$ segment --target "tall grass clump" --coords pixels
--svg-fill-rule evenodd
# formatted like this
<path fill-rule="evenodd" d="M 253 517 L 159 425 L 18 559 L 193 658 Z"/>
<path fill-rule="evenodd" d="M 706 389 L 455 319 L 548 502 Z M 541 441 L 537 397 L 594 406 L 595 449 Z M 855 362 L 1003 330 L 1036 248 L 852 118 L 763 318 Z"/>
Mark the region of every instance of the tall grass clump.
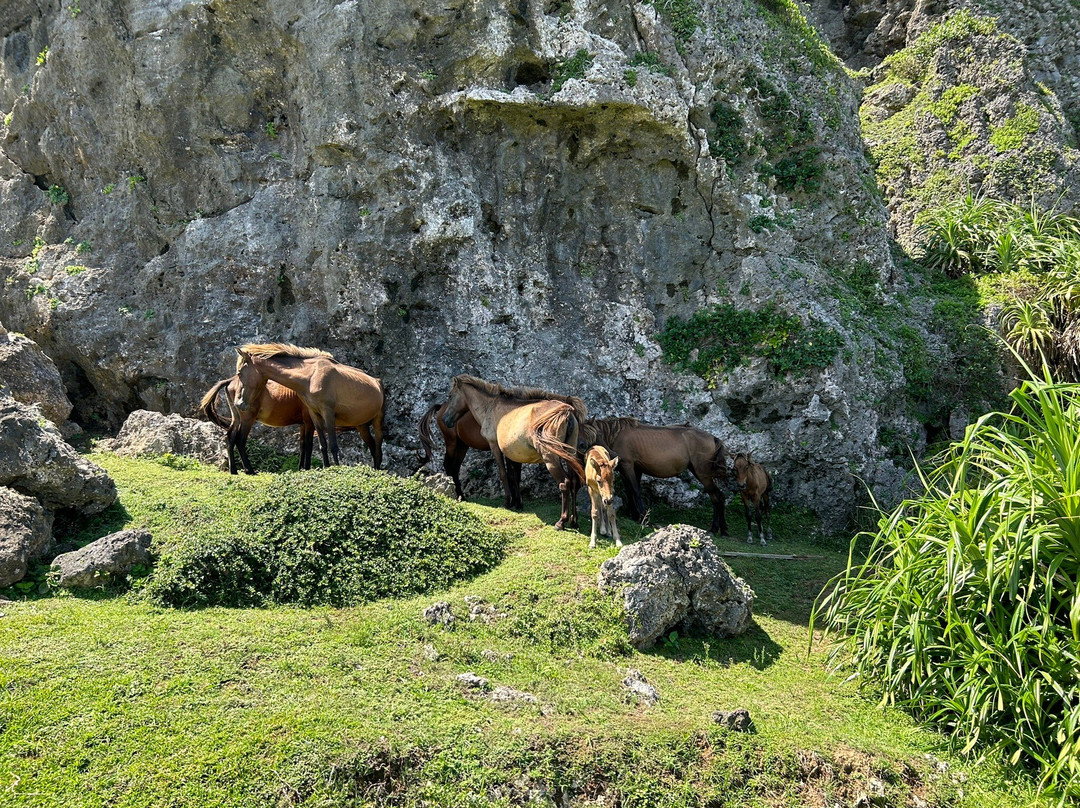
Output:
<path fill-rule="evenodd" d="M 245 606 L 275 603 L 349 605 L 379 598 L 428 592 L 488 569 L 501 558 L 506 539 L 465 508 L 414 480 L 405 480 L 363 467 L 338 467 L 299 474 L 283 474 L 259 492 L 234 524 L 209 524 L 167 547 L 145 591 L 153 600 L 164 605 L 188 607 L 210 605 Z"/>
<path fill-rule="evenodd" d="M 964 752 L 1001 753 L 1012 762 L 1036 771 L 1044 789 L 1064 802 L 1080 797 L 1080 413 L 1080 386 L 1028 380 L 1011 393 L 1012 410 L 983 416 L 937 460 L 936 467 L 922 477 L 924 493 L 881 517 L 877 531 L 856 540 L 871 543 L 864 562 L 849 556 L 848 569 L 834 580 L 817 604 L 810 626 L 823 625 L 835 641 L 829 662 L 882 693 L 883 702 L 898 704 L 937 726 Z"/>
<path fill-rule="evenodd" d="M 923 213 L 917 221 L 923 263 L 954 277 L 967 273 L 1025 273 L 1036 280 L 1002 307 L 999 324 L 1003 338 L 1028 364 L 1048 367 L 1055 378 L 1080 382 L 1080 219 L 1054 210 L 1043 210 L 1033 201 L 1027 206 L 967 195 L 941 208 Z"/>

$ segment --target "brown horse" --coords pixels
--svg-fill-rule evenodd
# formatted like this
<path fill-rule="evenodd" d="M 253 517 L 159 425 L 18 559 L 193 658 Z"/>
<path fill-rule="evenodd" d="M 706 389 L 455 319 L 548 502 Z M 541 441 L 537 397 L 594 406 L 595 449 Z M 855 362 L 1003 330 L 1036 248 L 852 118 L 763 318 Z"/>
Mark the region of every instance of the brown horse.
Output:
<path fill-rule="evenodd" d="M 240 379 L 236 376 L 218 382 L 204 395 L 199 406 L 200 410 L 207 419 L 227 431 L 227 446 L 230 474 L 237 474 L 236 456 L 238 452 L 244 471 L 249 474 L 256 473 L 246 453 L 246 445 L 249 434 L 256 421 L 272 427 L 282 427 L 300 424 L 300 469 L 309 469 L 313 445 L 314 425 L 307 409 L 296 393 L 272 381 L 266 384 L 249 409 L 241 413 L 234 405 L 234 400 L 240 393 Z M 226 390 L 231 419 L 227 422 L 216 410 L 216 400 L 222 389 Z"/>
<path fill-rule="evenodd" d="M 579 481 L 584 479 L 584 471 L 575 452 L 579 420 L 585 416 L 584 404 L 578 399 L 563 397 L 540 398 L 543 392 L 530 388 L 504 388 L 473 376 L 459 375 L 454 378 L 442 420 L 452 429 L 467 411 L 472 413 L 494 456 L 505 494 L 505 507 L 521 509 L 520 488 L 514 491 L 509 480 L 505 460 L 531 464 L 543 462 L 559 486 L 562 500 L 562 512 L 554 527 L 577 526 L 576 495 Z M 562 467 L 563 460 L 573 473 L 568 476 Z"/>
<path fill-rule="evenodd" d="M 711 434 L 687 425 L 673 426 L 653 426 L 631 418 L 611 418 L 607 419 L 589 419 L 581 428 L 584 446 L 602 445 L 620 458 L 619 470 L 627 489 L 630 514 L 635 521 L 643 518 L 645 510 L 641 495 L 640 479 L 643 474 L 661 478 L 674 477 L 689 469 L 703 486 L 713 504 L 712 532 L 727 536 L 728 532 L 724 511 L 725 506 L 723 492 L 716 482 L 725 483 L 728 477 L 723 444 Z"/>
<path fill-rule="evenodd" d="M 755 512 L 761 546 L 766 546 L 766 532 L 762 527 L 763 514 L 768 528 L 768 539 L 772 540 L 773 536 L 771 528 L 771 495 L 773 486 L 771 478 L 766 469 L 760 464 L 753 461 L 749 453 L 737 453 L 734 459 L 734 470 L 737 487 L 744 505 L 748 535 L 747 542 L 753 544 L 754 538 L 751 516 L 751 506 Z"/>
<path fill-rule="evenodd" d="M 372 455 L 374 468 L 381 468 L 385 398 L 381 382 L 356 368 L 339 363 L 323 351 L 279 343 L 262 344 L 247 344 L 238 349 L 237 374 L 241 383 L 241 395 L 234 401 L 238 410 L 245 412 L 267 381 L 274 381 L 294 391 L 309 410 L 322 444 L 324 464 L 340 464 L 337 436 L 338 428 L 356 427 Z"/>
<path fill-rule="evenodd" d="M 591 502 L 591 524 L 590 548 L 596 548 L 597 533 L 613 537 L 617 548 L 623 546 L 617 524 L 614 503 L 614 471 L 620 461 L 618 457 L 612 457 L 603 446 L 592 446 L 585 454 L 585 481 L 589 491 Z"/>
<path fill-rule="evenodd" d="M 490 451 L 489 442 L 481 435 L 480 426 L 470 412 L 466 412 L 455 424 L 453 428 L 447 427 L 443 420 L 443 416 L 446 410 L 446 403 L 432 405 L 422 418 L 418 425 L 419 434 L 424 450 L 424 455 L 417 458 L 423 466 L 433 459 L 434 441 L 431 430 L 431 422 L 433 418 L 444 440 L 445 451 L 443 467 L 446 474 L 450 476 L 454 483 L 456 495 L 459 500 L 465 499 L 460 478 L 460 468 L 469 449 L 486 452 Z M 521 464 L 505 459 L 513 489 L 520 485 Z"/>

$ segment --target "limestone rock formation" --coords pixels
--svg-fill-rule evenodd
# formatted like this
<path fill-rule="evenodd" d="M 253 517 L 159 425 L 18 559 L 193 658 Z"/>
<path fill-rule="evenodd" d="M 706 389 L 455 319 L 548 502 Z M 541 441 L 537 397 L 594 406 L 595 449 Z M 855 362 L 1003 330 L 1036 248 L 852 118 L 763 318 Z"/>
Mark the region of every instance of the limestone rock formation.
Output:
<path fill-rule="evenodd" d="M 59 373 L 54 364 L 35 342 L 20 334 L 10 333 L 0 325 L 0 383 L 6 384 L 13 399 L 24 404 L 37 404 L 46 418 L 63 428 L 72 410 L 72 406 Z"/>
<path fill-rule="evenodd" d="M 152 535 L 144 529 L 132 529 L 117 532 L 103 537 L 78 550 L 57 556 L 52 563 L 52 569 L 60 586 L 67 588 L 93 588 L 111 583 L 130 572 L 135 565 L 151 563 L 150 549 Z"/>
<path fill-rule="evenodd" d="M 691 421 L 775 468 L 777 497 L 815 510 L 833 527 L 853 513 L 859 477 L 885 499 L 897 476 L 880 436 L 922 429 L 908 408 L 901 348 L 851 320 L 843 301 L 854 275 L 888 306 L 903 290 L 857 119 L 858 89 L 794 5 L 706 0 L 679 17 L 669 4 L 624 0 L 518 4 L 370 0 L 329 6 L 316 0 L 134 1 L 87 13 L 20 3 L 0 35 L 0 230 L 0 319 L 35 339 L 58 365 L 82 422 L 98 419 L 116 429 L 133 409 L 189 414 L 208 384 L 231 371 L 233 346 L 247 340 L 282 340 L 322 347 L 386 381 L 390 441 L 411 454 L 417 420 L 459 371 L 583 396 L 597 415 L 631 415 L 658 423 Z M 692 370 L 724 328 L 671 342 L 658 339 L 671 324 L 716 312 L 719 306 L 772 328 L 739 356 Z M 930 318 L 917 307 L 905 324 L 918 331 Z M 778 339 L 786 344 L 784 357 L 768 356 Z"/>
<path fill-rule="evenodd" d="M 616 557 L 602 563 L 598 578 L 599 587 L 622 599 L 627 616 L 630 642 L 640 649 L 649 648 L 663 635 L 673 630 L 724 637 L 736 636 L 745 632 L 751 624 L 754 593 L 742 579 L 735 576 L 717 552 L 711 536 L 701 529 L 685 525 L 673 525 L 658 530 L 642 541 L 623 548 Z"/>
<path fill-rule="evenodd" d="M 5 587 L 22 580 L 26 573 L 29 562 L 37 558 L 45 552 L 52 540 L 52 518 L 34 498 L 23 495 L 9 488 L 0 487 L 0 587 Z"/>
<path fill-rule="evenodd" d="M 224 470 L 228 470 L 228 463 L 225 434 L 220 428 L 206 421 L 199 421 L 174 414 L 169 415 L 138 409 L 128 417 L 116 438 L 103 444 L 103 448 L 121 455 L 134 457 L 146 455 L 170 454 L 193 457 L 201 462 Z"/>
<path fill-rule="evenodd" d="M 47 511 L 71 507 L 87 514 L 100 512 L 114 502 L 117 495 L 115 485 L 105 471 L 82 457 L 67 443 L 54 425 L 44 417 L 36 406 L 28 407 L 15 401 L 7 392 L 0 388 L 0 486 L 7 486 L 25 495 L 35 497 Z"/>

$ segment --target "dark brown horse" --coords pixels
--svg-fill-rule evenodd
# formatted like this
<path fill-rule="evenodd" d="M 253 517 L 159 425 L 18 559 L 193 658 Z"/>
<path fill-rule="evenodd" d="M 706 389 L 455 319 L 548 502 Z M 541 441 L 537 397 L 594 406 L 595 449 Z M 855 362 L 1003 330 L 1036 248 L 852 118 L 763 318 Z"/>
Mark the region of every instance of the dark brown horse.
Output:
<path fill-rule="evenodd" d="M 227 446 L 230 474 L 237 474 L 236 453 L 240 459 L 246 473 L 254 475 L 255 471 L 246 453 L 246 444 L 253 425 L 258 422 L 275 428 L 300 424 L 300 469 L 310 469 L 313 444 L 314 425 L 306 407 L 294 392 L 274 382 L 268 382 L 249 408 L 242 412 L 235 407 L 234 400 L 240 393 L 240 381 L 237 375 L 218 382 L 205 394 L 200 403 L 200 410 L 207 419 L 227 431 Z M 231 418 L 227 421 L 217 412 L 217 396 L 225 389 Z"/>
<path fill-rule="evenodd" d="M 645 510 L 641 495 L 640 479 L 643 474 L 662 478 L 673 477 L 689 469 L 701 483 L 713 504 L 712 532 L 727 536 L 728 532 L 724 511 L 725 505 L 721 485 L 728 480 L 724 445 L 711 434 L 687 425 L 673 426 L 653 426 L 631 418 L 588 419 L 582 426 L 581 431 L 584 446 L 602 445 L 619 458 L 618 469 L 627 488 L 627 504 L 632 518 L 639 520 L 643 518 Z"/>
<path fill-rule="evenodd" d="M 467 411 L 473 415 L 494 456 L 505 494 L 505 507 L 521 508 L 520 490 L 511 487 L 505 460 L 531 464 L 543 462 L 559 486 L 562 500 L 562 512 L 555 528 L 577 527 L 576 492 L 585 474 L 575 450 L 579 420 L 585 413 L 584 404 L 577 398 L 570 403 L 563 397 L 539 398 L 533 388 L 504 388 L 476 377 L 461 375 L 454 378 L 442 421 L 451 429 Z M 563 468 L 564 461 L 572 473 L 568 476 Z"/>
<path fill-rule="evenodd" d="M 754 537 L 751 519 L 751 506 L 755 512 L 761 546 L 766 546 L 766 532 L 762 526 L 763 514 L 767 525 L 768 540 L 773 538 L 771 527 L 771 495 L 773 486 L 771 478 L 766 469 L 760 464 L 753 461 L 749 453 L 738 453 L 734 459 L 734 471 L 737 488 L 742 499 L 747 523 L 748 543 L 753 543 Z"/>
<path fill-rule="evenodd" d="M 381 467 L 385 398 L 381 382 L 359 369 L 337 362 L 324 351 L 280 343 L 246 344 L 238 349 L 237 374 L 241 383 L 241 395 L 233 400 L 242 413 L 251 407 L 261 388 L 272 380 L 295 392 L 310 412 L 316 430 L 322 440 L 324 465 L 340 462 L 337 440 L 337 429 L 355 427 L 368 447 L 376 469 Z"/>

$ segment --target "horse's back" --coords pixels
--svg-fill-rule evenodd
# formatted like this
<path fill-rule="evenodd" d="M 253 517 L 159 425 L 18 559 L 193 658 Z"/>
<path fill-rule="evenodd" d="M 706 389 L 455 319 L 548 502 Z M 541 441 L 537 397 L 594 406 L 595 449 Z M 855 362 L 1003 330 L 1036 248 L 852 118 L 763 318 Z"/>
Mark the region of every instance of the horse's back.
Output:
<path fill-rule="evenodd" d="M 613 452 L 624 460 L 631 462 L 642 472 L 651 476 L 662 477 L 676 476 L 692 466 L 710 462 L 715 452 L 716 440 L 710 433 L 693 427 L 681 426 L 660 426 L 639 424 L 622 429 L 612 442 Z"/>

